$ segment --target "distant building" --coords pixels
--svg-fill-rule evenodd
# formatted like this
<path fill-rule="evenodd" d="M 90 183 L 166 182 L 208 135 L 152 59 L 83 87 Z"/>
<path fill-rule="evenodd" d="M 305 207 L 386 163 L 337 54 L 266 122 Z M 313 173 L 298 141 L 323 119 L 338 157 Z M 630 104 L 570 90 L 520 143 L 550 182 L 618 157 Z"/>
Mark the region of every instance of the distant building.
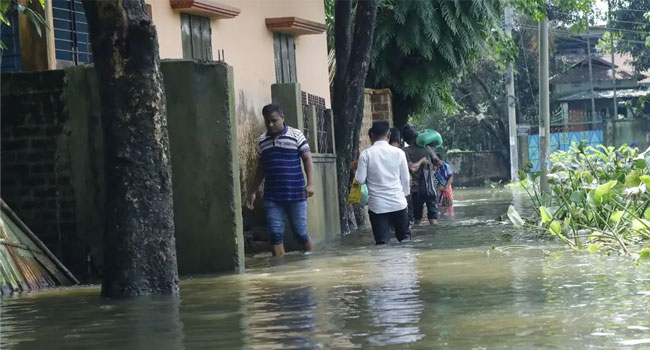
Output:
<path fill-rule="evenodd" d="M 552 105 L 555 109 L 559 109 L 561 118 L 555 118 L 554 124 L 563 124 L 565 131 L 576 131 L 591 130 L 595 128 L 602 128 L 603 123 L 610 119 L 629 118 L 635 118 L 634 112 L 641 112 L 628 107 L 630 103 L 635 104 L 640 96 L 650 96 L 650 72 L 636 73 L 630 63 L 631 55 L 615 53 L 613 66 L 611 55 L 598 53 L 595 46 L 602 35 L 596 28 L 596 33 L 590 33 L 591 57 L 588 53 L 586 35 L 579 35 L 569 38 L 558 39 L 555 52 L 556 60 L 570 66 L 567 70 L 552 77 L 550 81 L 552 96 Z M 618 116 L 614 117 L 614 88 L 616 89 L 617 107 Z M 650 104 L 646 104 L 643 113 L 650 114 Z M 592 110 L 592 85 L 595 110 Z M 591 75 L 588 69 L 591 60 Z M 614 67 L 617 74 L 614 80 Z"/>

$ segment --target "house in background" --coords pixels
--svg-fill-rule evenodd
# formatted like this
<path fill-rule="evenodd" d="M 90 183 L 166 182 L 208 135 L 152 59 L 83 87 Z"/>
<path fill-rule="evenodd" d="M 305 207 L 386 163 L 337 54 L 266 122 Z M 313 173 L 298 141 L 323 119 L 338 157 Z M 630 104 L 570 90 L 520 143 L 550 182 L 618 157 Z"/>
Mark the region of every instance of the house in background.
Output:
<path fill-rule="evenodd" d="M 584 142 L 588 145 L 595 146 L 601 144 L 609 146 L 617 146 L 636 142 L 642 150 L 650 146 L 650 125 L 646 118 L 640 118 L 643 114 L 650 115 L 650 102 L 637 109 L 637 103 L 642 96 L 650 96 L 650 72 L 636 72 L 630 63 L 631 57 L 626 54 L 615 53 L 613 65 L 611 54 L 604 54 L 597 52 L 596 45 L 605 32 L 604 28 L 591 28 L 590 33 L 557 38 L 554 47 L 554 62 L 563 72 L 550 78 L 551 100 L 551 120 L 550 151 L 566 150 L 575 142 Z M 528 136 L 528 157 L 533 171 L 539 171 L 539 138 L 534 130 Z M 614 89 L 616 91 L 617 117 L 614 111 Z M 594 108 L 592 108 L 592 90 Z"/>
<path fill-rule="evenodd" d="M 636 72 L 631 64 L 632 57 L 628 54 L 615 53 L 612 60 L 612 55 L 598 52 L 596 45 L 607 29 L 593 26 L 588 34 L 575 35 L 567 38 L 558 39 L 555 46 L 555 61 L 565 63 L 569 67 L 562 73 L 552 77 L 550 81 L 553 106 L 561 109 L 562 124 L 574 124 L 574 130 L 585 130 L 594 128 L 589 124 L 601 124 L 608 119 L 633 118 L 637 116 L 628 106 L 642 96 L 650 96 L 650 72 Z M 614 116 L 614 90 L 616 90 L 617 108 L 618 116 Z M 595 110 L 592 110 L 592 88 Z M 645 113 L 650 113 L 650 105 L 647 105 Z M 591 73 L 589 66 L 591 62 Z"/>

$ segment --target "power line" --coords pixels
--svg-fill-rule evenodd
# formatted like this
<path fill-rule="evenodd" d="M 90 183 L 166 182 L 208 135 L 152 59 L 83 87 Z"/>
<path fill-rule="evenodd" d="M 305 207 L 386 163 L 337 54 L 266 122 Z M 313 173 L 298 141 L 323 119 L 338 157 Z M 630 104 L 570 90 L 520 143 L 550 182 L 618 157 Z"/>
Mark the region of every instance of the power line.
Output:
<path fill-rule="evenodd" d="M 615 20 L 611 20 L 612 22 L 623 23 L 633 24 L 642 25 L 650 25 L 650 22 L 639 22 L 629 21 Z"/>
<path fill-rule="evenodd" d="M 553 29 L 549 29 L 549 31 L 554 33 L 563 35 L 573 40 L 582 42 L 587 43 L 587 40 L 579 38 L 578 34 L 577 34 L 563 30 Z M 646 45 L 644 41 L 628 39 L 624 39 L 620 38 L 622 39 L 616 39 L 616 41 L 632 43 L 638 44 L 642 44 Z M 520 25 L 520 27 L 531 30 L 537 30 L 538 28 L 537 26 L 527 25 Z"/>

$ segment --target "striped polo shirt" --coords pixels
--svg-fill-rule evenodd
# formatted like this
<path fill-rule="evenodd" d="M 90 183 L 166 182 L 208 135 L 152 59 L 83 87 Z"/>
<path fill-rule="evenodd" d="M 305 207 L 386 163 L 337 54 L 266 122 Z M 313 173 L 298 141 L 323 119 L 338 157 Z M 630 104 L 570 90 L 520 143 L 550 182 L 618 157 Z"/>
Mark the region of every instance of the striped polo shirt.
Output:
<path fill-rule="evenodd" d="M 305 191 L 305 182 L 301 162 L 301 157 L 304 152 L 311 152 L 308 143 L 302 132 L 294 128 L 285 125 L 283 132 L 277 136 L 273 136 L 265 133 L 260 136 L 258 144 L 258 156 L 264 171 L 265 180 L 264 191 L 264 199 L 278 202 L 301 201 L 306 200 Z"/>

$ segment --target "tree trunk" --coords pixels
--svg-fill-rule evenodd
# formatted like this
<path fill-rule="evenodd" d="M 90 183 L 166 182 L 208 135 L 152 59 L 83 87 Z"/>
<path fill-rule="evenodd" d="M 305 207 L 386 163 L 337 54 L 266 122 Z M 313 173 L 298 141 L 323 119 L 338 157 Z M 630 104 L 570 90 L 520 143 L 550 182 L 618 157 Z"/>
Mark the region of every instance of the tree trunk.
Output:
<path fill-rule="evenodd" d="M 347 199 L 349 191 L 350 172 L 349 163 L 355 159 L 359 144 L 359 135 L 363 114 L 364 85 L 370 62 L 370 56 L 378 4 L 378 0 L 357 1 L 353 35 L 351 30 L 352 24 L 350 20 L 352 8 L 350 0 L 336 0 L 335 6 L 335 38 L 337 69 L 334 81 L 333 102 L 333 109 L 335 121 L 339 202 L 341 217 L 341 230 L 344 235 L 351 231 L 349 224 L 350 217 L 347 208 Z"/>
<path fill-rule="evenodd" d="M 90 36 L 101 99 L 105 147 L 106 209 L 106 223 L 104 237 L 105 256 L 102 295 L 106 297 L 122 297 L 146 294 L 178 294 L 178 277 L 175 246 L 169 142 L 167 130 L 166 105 L 156 32 L 147 14 L 144 0 L 84 0 L 83 2 L 90 29 Z"/>

